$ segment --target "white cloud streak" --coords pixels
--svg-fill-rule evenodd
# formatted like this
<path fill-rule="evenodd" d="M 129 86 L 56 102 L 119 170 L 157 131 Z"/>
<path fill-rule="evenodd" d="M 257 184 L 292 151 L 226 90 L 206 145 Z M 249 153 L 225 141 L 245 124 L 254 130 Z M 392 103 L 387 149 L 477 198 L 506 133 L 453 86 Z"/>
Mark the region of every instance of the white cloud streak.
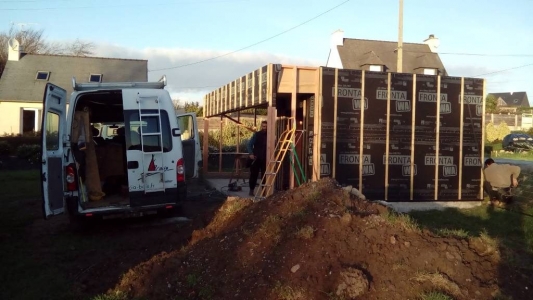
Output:
<path fill-rule="evenodd" d="M 320 66 L 319 61 L 264 52 L 243 51 L 198 64 L 166 70 L 156 71 L 149 71 L 165 68 L 184 65 L 222 55 L 232 51 L 186 49 L 182 48 L 156 48 L 134 49 L 118 45 L 106 44 L 95 44 L 94 56 L 135 59 L 148 59 L 149 81 L 158 80 L 162 75 L 166 75 L 168 84 L 167 88 L 173 97 L 185 101 L 202 101 L 203 96 L 211 91 L 269 63 L 276 63 L 306 66 Z"/>

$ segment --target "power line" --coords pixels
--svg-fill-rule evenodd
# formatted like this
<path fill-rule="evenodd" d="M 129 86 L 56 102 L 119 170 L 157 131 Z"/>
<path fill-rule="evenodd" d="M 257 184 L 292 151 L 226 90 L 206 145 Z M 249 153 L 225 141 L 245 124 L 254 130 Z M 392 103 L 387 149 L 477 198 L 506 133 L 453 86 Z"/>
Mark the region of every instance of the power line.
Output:
<path fill-rule="evenodd" d="M 418 51 L 408 51 L 404 50 L 404 52 L 416 53 L 425 54 L 446 55 L 451 55 L 472 56 L 476 56 L 497 57 L 533 57 L 533 54 L 499 54 L 479 53 L 473 53 L 453 52 L 438 52 Z"/>
<path fill-rule="evenodd" d="M 533 63 L 528 64 L 524 65 L 523 65 L 506 69 L 504 69 L 487 73 L 474 76 L 472 77 L 478 77 L 483 76 L 490 75 L 503 72 L 526 67 L 533 66 Z"/>
<path fill-rule="evenodd" d="M 213 3 L 234 2 L 238 2 L 251 1 L 249 0 L 212 0 L 210 1 L 183 1 L 175 2 L 177 1 L 169 2 L 154 3 L 146 4 L 138 4 L 134 5 L 130 4 L 112 5 L 104 6 L 95 6 L 73 7 L 58 7 L 36 8 L 0 8 L 0 11 L 29 11 L 50 10 L 73 9 L 80 9 L 103 8 L 128 7 L 140 7 L 165 5 L 188 4 L 200 4 Z M 28 0 L 27 2 L 39 2 L 34 0 Z"/>
<path fill-rule="evenodd" d="M 172 67 L 163 68 L 150 70 L 148 72 L 160 71 L 164 70 L 175 69 L 185 67 L 202 63 L 213 60 L 233 54 L 238 52 L 252 47 L 270 40 L 275 38 L 295 29 L 304 25 L 314 20 L 347 3 L 352 0 L 347 0 L 315 16 L 299 24 L 277 34 L 252 44 L 236 50 L 220 55 L 206 59 L 194 62 L 176 66 Z"/>

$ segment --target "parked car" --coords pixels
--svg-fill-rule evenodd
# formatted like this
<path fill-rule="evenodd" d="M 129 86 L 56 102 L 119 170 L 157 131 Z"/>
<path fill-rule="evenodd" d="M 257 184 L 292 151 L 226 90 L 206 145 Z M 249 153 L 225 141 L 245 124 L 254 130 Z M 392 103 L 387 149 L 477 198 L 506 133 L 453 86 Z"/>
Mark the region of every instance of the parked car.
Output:
<path fill-rule="evenodd" d="M 505 136 L 502 142 L 502 148 L 507 151 L 519 152 L 524 151 L 529 151 L 533 150 L 533 138 L 527 134 L 521 133 L 510 134 Z"/>

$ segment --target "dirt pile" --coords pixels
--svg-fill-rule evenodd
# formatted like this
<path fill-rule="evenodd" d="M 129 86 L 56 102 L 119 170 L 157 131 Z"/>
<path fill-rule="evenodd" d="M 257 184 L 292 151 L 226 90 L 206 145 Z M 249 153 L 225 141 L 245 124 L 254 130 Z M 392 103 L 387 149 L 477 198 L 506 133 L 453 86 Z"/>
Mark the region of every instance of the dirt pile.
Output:
<path fill-rule="evenodd" d="M 415 299 L 429 293 L 436 293 L 456 299 L 490 299 L 497 294 L 497 267 L 500 257 L 496 247 L 480 239 L 459 239 L 438 237 L 417 228 L 408 218 L 391 213 L 381 205 L 357 199 L 337 186 L 333 180 L 321 180 L 290 191 L 280 193 L 264 201 L 254 203 L 248 199 L 227 200 L 207 228 L 194 232 L 189 246 L 178 251 L 161 254 L 129 271 L 122 279 L 112 293 L 125 295 L 129 298 L 144 297 L 151 299 L 387 299 Z"/>

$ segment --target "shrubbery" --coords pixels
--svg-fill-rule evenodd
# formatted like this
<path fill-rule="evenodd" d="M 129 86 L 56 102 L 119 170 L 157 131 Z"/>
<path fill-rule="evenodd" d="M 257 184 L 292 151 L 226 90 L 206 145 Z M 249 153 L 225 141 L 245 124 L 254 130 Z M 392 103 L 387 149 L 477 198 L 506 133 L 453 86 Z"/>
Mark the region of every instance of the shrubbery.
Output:
<path fill-rule="evenodd" d="M 17 148 L 17 157 L 21 159 L 26 159 L 32 163 L 36 163 L 40 161 L 41 159 L 41 147 L 42 146 L 33 144 L 34 145 L 23 144 Z"/>
<path fill-rule="evenodd" d="M 491 122 L 486 125 L 486 134 L 485 134 L 487 142 L 493 143 L 498 141 L 502 141 L 505 136 L 511 133 L 510 129 L 505 122 L 502 122 L 498 125 L 496 126 Z"/>
<path fill-rule="evenodd" d="M 12 153 L 13 149 L 9 142 L 5 141 L 0 141 L 0 155 L 10 155 Z"/>

